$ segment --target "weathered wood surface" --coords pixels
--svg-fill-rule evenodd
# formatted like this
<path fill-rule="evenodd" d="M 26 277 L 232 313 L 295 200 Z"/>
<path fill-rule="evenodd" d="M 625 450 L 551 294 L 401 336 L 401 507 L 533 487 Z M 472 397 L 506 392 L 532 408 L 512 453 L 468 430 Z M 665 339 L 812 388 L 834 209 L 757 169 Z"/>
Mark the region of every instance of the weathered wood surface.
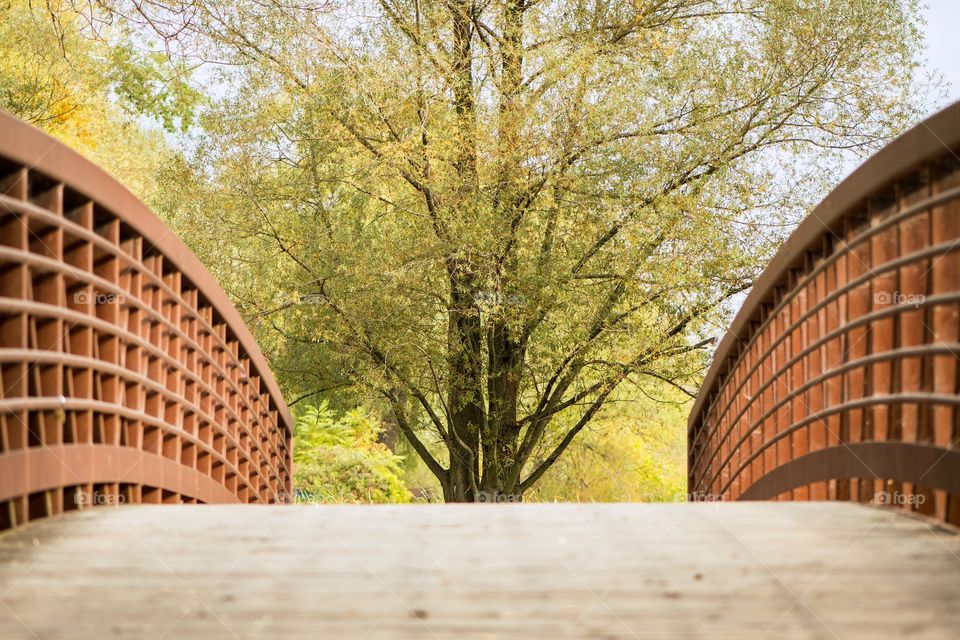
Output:
<path fill-rule="evenodd" d="M 960 541 L 955 531 L 880 509 L 837 503 L 737 503 L 733 504 L 571 505 L 567 504 L 280 507 L 256 506 L 138 506 L 93 510 L 44 521 L 0 536 L 0 638 L 206 638 L 674 638 L 957 638 L 960 634 Z"/>

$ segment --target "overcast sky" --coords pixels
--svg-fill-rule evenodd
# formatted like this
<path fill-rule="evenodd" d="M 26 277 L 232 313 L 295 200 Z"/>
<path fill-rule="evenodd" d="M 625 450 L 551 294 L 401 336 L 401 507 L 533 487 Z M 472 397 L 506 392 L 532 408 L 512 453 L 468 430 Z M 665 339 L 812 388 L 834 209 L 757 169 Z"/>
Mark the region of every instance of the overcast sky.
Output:
<path fill-rule="evenodd" d="M 927 22 L 925 28 L 927 49 L 926 53 L 929 68 L 940 72 L 951 85 L 948 90 L 949 102 L 960 100 L 960 28 L 960 0 L 928 0 L 929 7 L 924 11 Z"/>

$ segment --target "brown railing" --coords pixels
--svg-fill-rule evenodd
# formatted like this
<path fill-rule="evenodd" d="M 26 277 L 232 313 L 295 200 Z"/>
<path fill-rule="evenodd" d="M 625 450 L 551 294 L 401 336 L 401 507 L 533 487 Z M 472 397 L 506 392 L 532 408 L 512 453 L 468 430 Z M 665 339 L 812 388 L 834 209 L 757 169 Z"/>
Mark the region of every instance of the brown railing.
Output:
<path fill-rule="evenodd" d="M 796 230 L 756 283 L 718 349 L 689 419 L 688 480 L 691 499 L 845 500 L 893 504 L 960 525 L 960 370 L 960 103 L 925 121 L 881 150 L 834 190 Z"/>
<path fill-rule="evenodd" d="M 291 493 L 291 424 L 288 410 L 257 344 L 220 287 L 181 241 L 139 201 L 104 172 L 48 136 L 6 114 L 0 113 L 0 529 L 90 505 L 121 503 L 284 502 Z"/>

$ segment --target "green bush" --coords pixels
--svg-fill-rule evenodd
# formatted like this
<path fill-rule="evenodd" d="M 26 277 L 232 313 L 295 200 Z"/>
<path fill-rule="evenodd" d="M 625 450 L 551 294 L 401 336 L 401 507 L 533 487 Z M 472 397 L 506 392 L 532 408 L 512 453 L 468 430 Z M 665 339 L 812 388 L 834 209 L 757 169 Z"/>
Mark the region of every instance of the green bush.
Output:
<path fill-rule="evenodd" d="M 311 406 L 297 419 L 294 449 L 294 483 L 297 502 L 320 503 L 401 503 L 410 501 L 411 495 L 401 478 L 403 457 L 392 452 L 377 439 L 383 428 L 373 415 L 359 408 L 337 415 L 324 400 L 319 406 Z"/>

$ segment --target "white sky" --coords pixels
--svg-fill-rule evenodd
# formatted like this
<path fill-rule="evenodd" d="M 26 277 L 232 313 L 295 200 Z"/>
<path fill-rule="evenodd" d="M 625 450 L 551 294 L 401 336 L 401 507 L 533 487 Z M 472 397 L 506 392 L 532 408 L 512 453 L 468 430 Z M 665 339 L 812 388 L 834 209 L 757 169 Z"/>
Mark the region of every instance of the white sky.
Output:
<path fill-rule="evenodd" d="M 918 122 L 910 122 L 907 128 L 928 117 L 954 102 L 960 100 L 960 28 L 960 0 L 926 0 L 926 6 L 921 10 L 926 23 L 922 26 L 925 48 L 921 55 L 926 61 L 925 68 L 927 72 L 941 75 L 947 86 L 942 89 L 945 95 L 942 99 L 933 91 L 928 97 L 935 102 Z M 850 153 L 843 161 L 842 168 L 837 182 L 846 177 L 867 159 Z M 918 82 L 922 82 L 923 78 L 917 78 Z"/>
<path fill-rule="evenodd" d="M 929 69 L 940 72 L 950 84 L 947 104 L 960 99 L 960 0 L 928 0 L 928 7 L 923 11 L 927 23 L 925 27 L 926 54 Z"/>

